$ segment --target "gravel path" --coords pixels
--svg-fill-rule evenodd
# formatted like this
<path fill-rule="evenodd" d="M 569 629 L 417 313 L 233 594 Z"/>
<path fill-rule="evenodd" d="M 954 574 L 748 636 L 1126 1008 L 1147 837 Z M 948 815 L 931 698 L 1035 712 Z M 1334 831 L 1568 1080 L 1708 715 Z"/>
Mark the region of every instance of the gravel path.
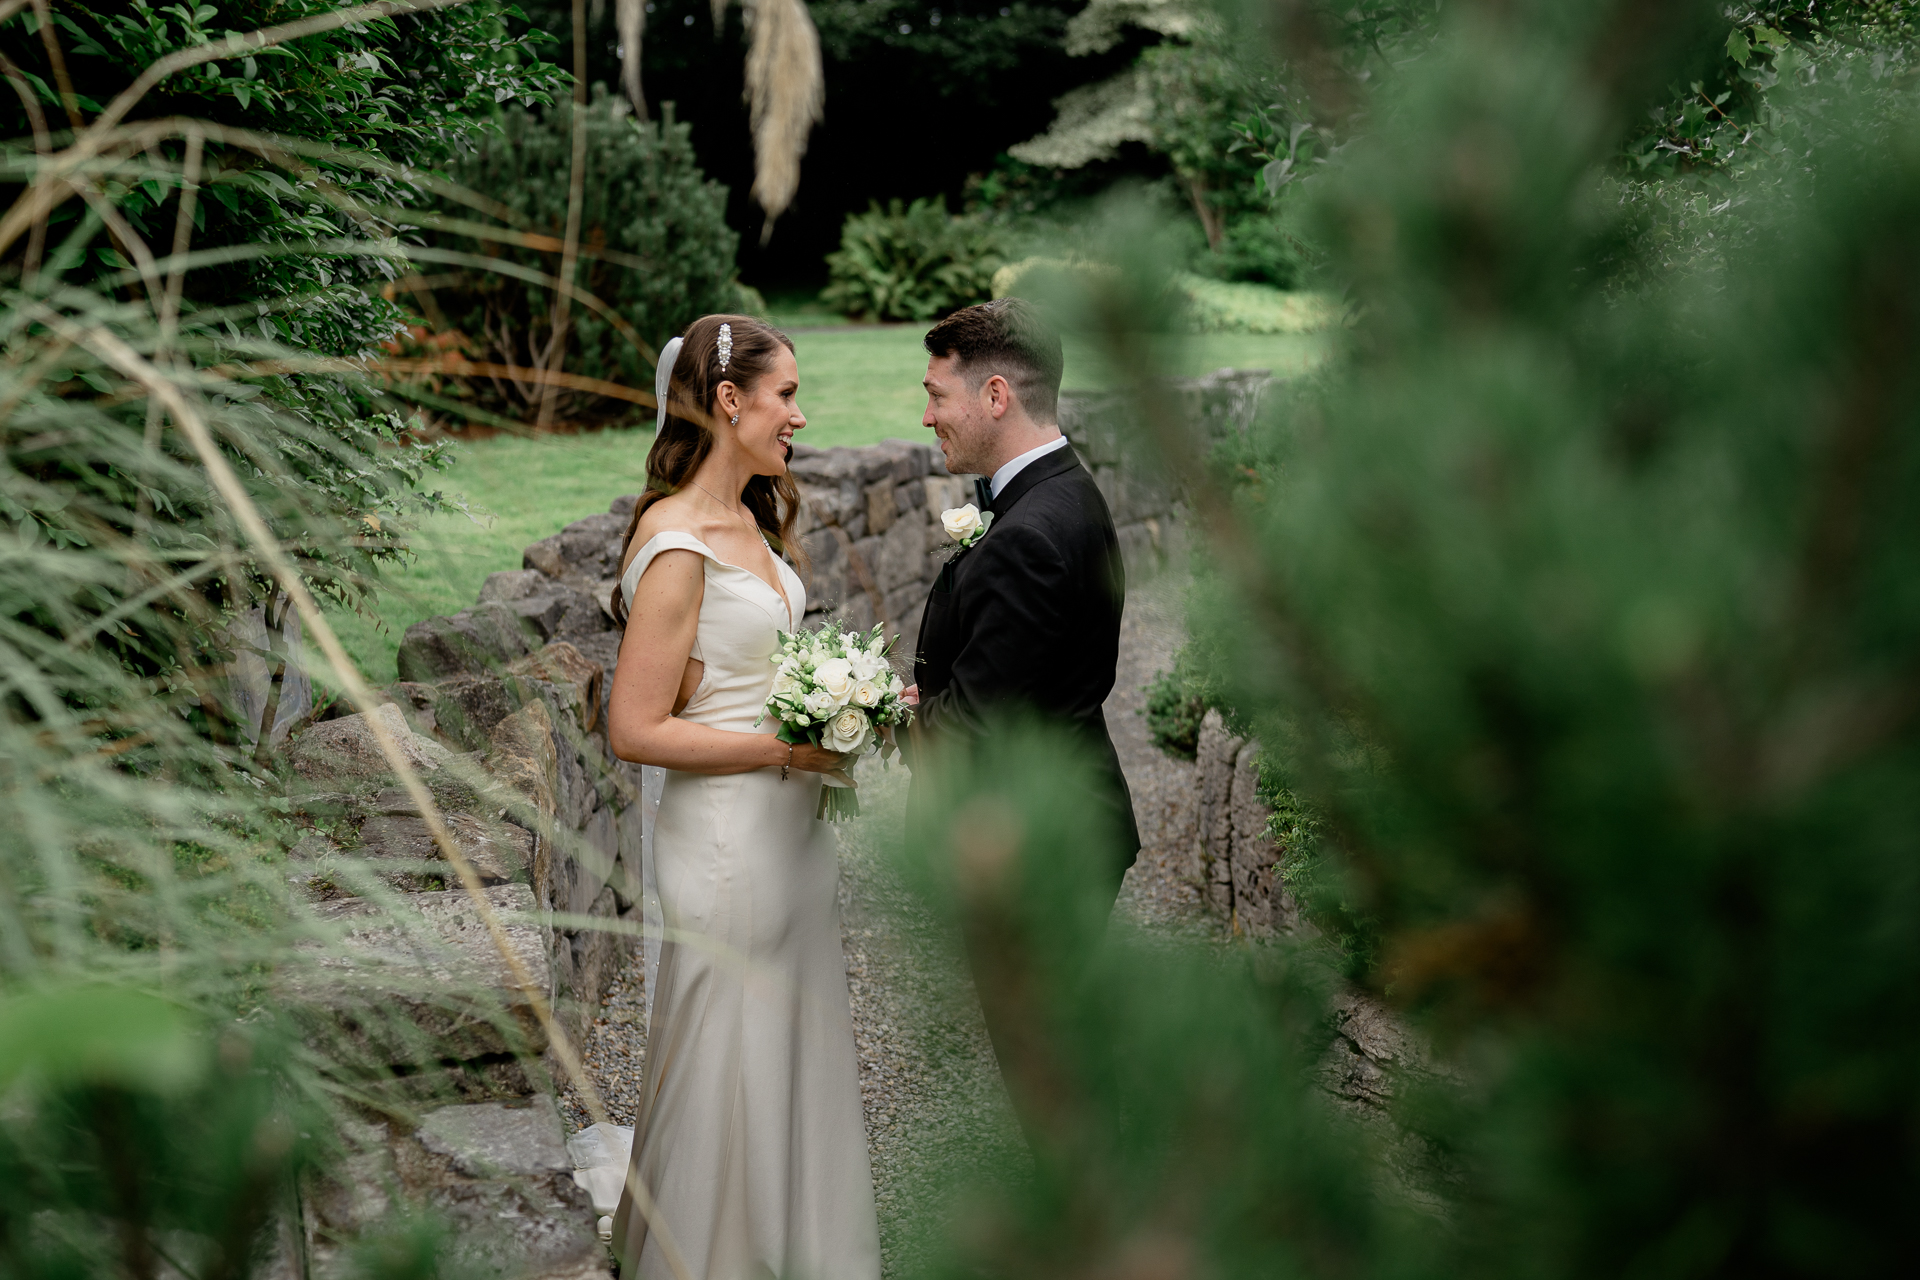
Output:
<path fill-rule="evenodd" d="M 882 1240 L 884 1274 L 911 1272 L 940 1235 L 941 1215 L 952 1208 L 951 1188 L 977 1173 L 1018 1168 L 1024 1153 L 962 959 L 950 939 L 899 881 L 883 843 L 900 830 L 906 793 L 906 771 L 866 765 L 862 773 L 863 820 L 841 827 L 843 935 Z M 1123 625 L 1116 689 L 1107 704 L 1108 723 L 1132 790 L 1144 846 L 1122 889 L 1115 917 L 1152 930 L 1218 932 L 1185 871 L 1192 857 L 1193 764 L 1168 758 L 1149 743 L 1141 716 L 1142 686 L 1170 663 L 1183 638 L 1181 583 L 1170 576 L 1132 591 Z M 645 1051 L 640 968 L 636 959 L 624 962 L 589 1035 L 585 1061 L 616 1123 L 632 1125 Z M 585 1126 L 588 1117 L 568 1089 L 562 1099 L 572 1129 Z"/>

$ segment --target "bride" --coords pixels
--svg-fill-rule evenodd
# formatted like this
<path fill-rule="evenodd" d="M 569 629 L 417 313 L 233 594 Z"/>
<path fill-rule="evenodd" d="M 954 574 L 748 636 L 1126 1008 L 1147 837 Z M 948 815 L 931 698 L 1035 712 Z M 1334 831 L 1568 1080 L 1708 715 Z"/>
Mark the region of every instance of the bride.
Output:
<path fill-rule="evenodd" d="M 836 898 L 838 871 L 833 835 L 814 816 L 823 773 L 841 766 L 843 755 L 777 740 L 773 722 L 755 727 L 771 687 L 777 631 L 796 629 L 806 609 L 803 583 L 775 551 L 790 544 L 799 494 L 787 473 L 791 435 L 806 425 L 797 404 L 798 364 L 787 337 L 748 316 L 705 316 L 661 353 L 659 429 L 647 460 L 648 483 L 627 536 L 626 563 L 615 605 L 627 618 L 609 706 L 611 747 L 621 758 L 666 769 L 651 850 L 665 930 L 651 997 L 649 1036 L 628 1186 L 615 1219 L 614 1245 L 627 1280 L 736 1280 L 769 1274 L 789 1280 L 878 1280 L 879 1247 Z"/>

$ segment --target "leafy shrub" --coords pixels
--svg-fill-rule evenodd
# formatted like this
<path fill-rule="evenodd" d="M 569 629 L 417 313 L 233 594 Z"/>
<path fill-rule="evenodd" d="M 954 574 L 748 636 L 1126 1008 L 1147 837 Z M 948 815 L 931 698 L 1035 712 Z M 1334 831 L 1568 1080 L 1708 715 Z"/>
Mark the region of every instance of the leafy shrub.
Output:
<path fill-rule="evenodd" d="M 657 123 L 635 120 L 625 100 L 596 85 L 586 113 L 587 160 L 579 263 L 574 284 L 604 302 L 655 349 L 699 314 L 736 310 L 752 301 L 734 279 L 738 237 L 724 222 L 727 188 L 706 178 L 697 162 L 688 125 L 674 120 L 670 105 Z M 573 104 L 564 101 L 539 112 L 512 110 L 452 168 L 452 177 L 503 205 L 526 229 L 557 239 L 563 234 L 568 211 Z M 448 323 L 466 335 L 477 355 L 514 366 L 549 367 L 553 291 L 541 282 L 470 268 L 432 295 Z M 653 361 L 604 318 L 577 301 L 572 305 L 564 364 L 567 372 L 650 388 Z M 436 240 L 445 248 L 486 254 L 543 273 L 556 273 L 559 254 L 443 233 Z M 447 203 L 442 210 L 450 217 L 468 216 L 465 207 Z M 537 402 L 540 389 L 528 386 L 521 398 Z"/>
<path fill-rule="evenodd" d="M 353 608 L 366 606 L 380 566 L 406 554 L 409 519 L 446 503 L 425 484 L 441 453 L 398 444 L 406 425 L 364 380 L 312 368 L 317 358 L 370 356 L 405 316 L 374 287 L 406 271 L 394 248 L 407 216 L 425 195 L 413 175 L 438 163 L 504 99 L 542 100 L 560 79 L 511 34 L 503 8 L 487 2 L 323 31 L 248 57 L 208 62 L 159 81 L 133 111 L 146 142 L 105 142 L 90 205 L 64 190 L 44 224 L 0 250 L 0 280 L 7 288 L 6 358 L 29 370 L 7 393 L 12 428 L 37 441 L 31 456 L 11 456 L 4 514 L 25 546 L 77 552 L 59 571 L 90 586 L 53 608 L 32 592 L 9 597 L 5 623 L 86 634 L 89 616 L 116 619 L 99 629 L 100 642 L 156 684 L 149 694 L 216 734 L 221 721 L 202 670 L 222 664 L 225 620 L 273 592 L 255 561 L 242 551 L 205 560 L 207 546 L 235 547 L 227 522 L 168 418 L 94 355 L 35 363 L 48 337 L 22 318 L 34 307 L 50 306 L 77 325 L 108 325 L 141 350 L 190 369 L 268 360 L 301 371 L 220 382 L 216 435 L 317 594 Z M 48 44 L 60 46 L 83 124 L 165 54 L 204 45 L 229 26 L 241 31 L 333 8 L 329 3 L 247 0 L 228 6 L 56 6 L 50 33 L 31 11 L 0 26 L 0 47 L 39 101 L 0 92 L 0 189 L 11 200 L 43 163 L 33 135 L 68 122 Z M 161 339 L 160 300 L 187 188 L 195 195 L 171 338 Z M 57 658 L 55 687 L 78 705 L 99 700 L 102 670 Z M 236 130 L 287 138 L 298 157 Z"/>
<path fill-rule="evenodd" d="M 916 200 L 906 207 L 894 199 L 884 211 L 875 203 L 866 214 L 850 215 L 843 228 L 841 250 L 829 255 L 830 283 L 822 298 L 844 314 L 875 319 L 929 320 L 991 297 L 994 272 L 1000 268 L 1003 250 L 998 234 L 976 218 L 950 215 L 943 196 Z"/>
<path fill-rule="evenodd" d="M 1225 220 L 1218 245 L 1192 259 L 1195 272 L 1224 281 L 1244 281 L 1288 290 L 1299 286 L 1305 274 L 1303 249 L 1271 212 L 1261 210 L 1235 214 Z"/>
<path fill-rule="evenodd" d="M 1149 739 L 1167 754 L 1189 760 L 1195 759 L 1201 724 L 1209 710 L 1218 710 L 1232 718 L 1230 729 L 1243 734 L 1247 727 L 1222 699 L 1219 684 L 1207 667 L 1207 655 L 1197 643 L 1190 641 L 1175 656 L 1173 666 L 1158 673 L 1145 688 L 1148 698 L 1139 713 L 1147 720 Z"/>
<path fill-rule="evenodd" d="M 1140 713 L 1147 721 L 1149 739 L 1167 755 L 1190 760 L 1196 758 L 1198 735 L 1208 707 L 1205 700 L 1182 680 L 1176 669 L 1159 672 L 1145 688 L 1147 699 Z"/>
<path fill-rule="evenodd" d="M 207 140 L 192 245 L 198 251 L 241 245 L 278 245 L 281 251 L 206 262 L 185 277 L 185 307 L 274 301 L 244 326 L 269 337 L 338 355 L 364 355 L 397 330 L 403 312 L 371 288 L 401 273 L 397 258 L 365 251 L 398 233 L 402 206 L 417 204 L 425 193 L 407 174 L 438 165 L 506 101 L 544 102 L 565 79 L 534 52 L 540 41 L 514 35 L 502 4 L 479 0 L 434 13 L 372 21 L 311 35 L 243 59 L 206 63 L 161 80 L 133 110 L 133 119 L 179 117 L 295 139 L 321 147 L 306 170 L 289 172 L 215 136 Z M 339 8 L 332 0 L 238 0 L 220 5 L 61 5 L 52 7 L 54 26 L 83 116 L 93 115 L 161 57 L 220 37 Z M 171 171 L 114 195 L 115 210 L 158 257 L 172 240 L 184 144 L 174 133 L 155 144 Z M 0 28 L 0 47 L 37 87 L 41 113 L 53 129 L 66 125 L 54 70 L 32 12 Z M 65 284 L 85 286 L 129 265 L 97 223 L 60 274 Z M 34 124 L 14 92 L 0 93 L 0 127 L 26 156 Z M 358 217 L 315 199 L 314 184 L 323 180 L 363 205 Z M 74 229 L 85 223 L 70 202 L 53 213 L 50 227 Z M 391 169 L 327 157 L 324 148 L 375 156 Z M 21 168 L 0 181 L 19 183 Z"/>
<path fill-rule="evenodd" d="M 1227 282 L 1183 274 L 1175 279 L 1174 288 L 1184 306 L 1185 320 L 1193 331 L 1273 334 L 1314 332 L 1339 323 L 1342 309 L 1336 299 L 1321 293 L 1283 291 L 1257 284 Z"/>

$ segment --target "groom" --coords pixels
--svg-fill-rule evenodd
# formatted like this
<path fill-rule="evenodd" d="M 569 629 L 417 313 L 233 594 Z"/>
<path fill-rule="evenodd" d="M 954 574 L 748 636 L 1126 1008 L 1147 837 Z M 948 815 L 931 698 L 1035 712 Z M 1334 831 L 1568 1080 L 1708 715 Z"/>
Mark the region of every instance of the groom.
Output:
<path fill-rule="evenodd" d="M 985 533 L 953 556 L 933 587 L 923 614 L 916 657 L 917 734 L 952 747 L 978 743 L 993 711 L 1029 711 L 1081 740 L 1095 766 L 1095 785 L 1074 801 L 1107 814 L 1118 841 L 1105 875 L 1113 897 L 1140 847 L 1130 795 L 1104 720 L 1102 705 L 1114 684 L 1125 581 L 1115 530 L 1104 498 L 1058 428 L 1057 403 L 1063 363 L 1061 341 L 1023 299 L 1005 298 L 957 311 L 926 334 L 928 406 L 922 424 L 935 432 L 950 473 L 979 475 L 977 505 L 993 515 Z"/>

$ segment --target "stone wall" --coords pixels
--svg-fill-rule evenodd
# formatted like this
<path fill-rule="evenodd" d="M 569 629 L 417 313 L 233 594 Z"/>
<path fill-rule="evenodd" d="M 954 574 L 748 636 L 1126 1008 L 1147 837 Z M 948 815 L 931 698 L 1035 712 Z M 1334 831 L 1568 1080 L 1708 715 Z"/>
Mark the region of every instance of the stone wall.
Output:
<path fill-rule="evenodd" d="M 1196 789 L 1195 828 L 1187 874 L 1200 884 L 1205 901 L 1235 935 L 1262 938 L 1312 938 L 1317 932 L 1277 874 L 1280 851 L 1266 833 L 1270 812 L 1258 794 L 1258 742 L 1230 734 L 1218 712 L 1208 712 L 1199 735 L 1194 782 Z M 1389 1006 L 1344 982 L 1337 987 L 1328 1011 L 1330 1034 L 1316 1069 L 1320 1085 L 1345 1113 L 1369 1129 L 1386 1160 L 1398 1196 L 1439 1209 L 1433 1190 L 1451 1177 L 1444 1153 L 1394 1121 L 1389 1109 L 1396 1098 L 1423 1087 L 1460 1088 L 1459 1078 Z"/>
<path fill-rule="evenodd" d="M 296 1201 L 300 1258 L 288 1260 L 287 1277 L 342 1275 L 350 1242 L 395 1214 L 423 1205 L 448 1220 L 455 1265 L 476 1274 L 561 1280 L 605 1280 L 608 1260 L 595 1234 L 592 1202 L 574 1182 L 551 1089 L 548 1038 L 513 970 L 433 841 L 423 817 L 384 763 L 365 715 L 316 724 L 293 739 L 289 807 L 307 830 L 288 860 L 289 885 L 312 901 L 318 930 L 307 964 L 290 965 L 278 995 L 344 1072 L 343 1096 L 357 1099 L 360 1118 L 340 1135 L 342 1146 L 316 1165 Z M 489 678 L 462 675 L 439 685 L 396 686 L 396 700 L 375 712 L 426 783 L 458 846 L 476 870 L 513 958 L 551 998 L 574 1034 L 584 1027 L 591 969 L 611 962 L 615 940 L 548 926 L 542 908 L 565 896 L 589 862 L 555 825 L 563 792 L 556 757 L 560 723 L 578 724 L 595 688 L 585 660 L 565 645 L 551 646 Z M 491 681 L 525 701 L 495 719 L 491 702 L 511 702 Z M 618 905 L 603 888 L 593 909 L 610 916 Z"/>
<path fill-rule="evenodd" d="M 1081 458 L 1088 465 L 1112 512 L 1130 579 L 1145 579 L 1168 565 L 1183 563 L 1186 552 L 1184 533 L 1185 502 L 1164 465 L 1138 459 L 1139 425 L 1130 399 L 1124 392 L 1065 392 L 1060 399 L 1060 425 Z M 1234 434 L 1245 434 L 1256 415 L 1262 393 L 1272 378 L 1267 370 L 1220 369 L 1204 377 L 1177 381 L 1173 389 L 1196 439 L 1215 442 Z"/>
<path fill-rule="evenodd" d="M 1225 919 L 1234 932 L 1261 936 L 1298 931 L 1301 925 L 1298 906 L 1276 873 L 1281 852 L 1267 834 L 1268 810 L 1258 795 L 1258 742 L 1231 735 L 1217 711 L 1209 711 L 1202 725 L 1196 752 L 1196 827 L 1189 873 L 1199 883 L 1208 906 Z"/>

